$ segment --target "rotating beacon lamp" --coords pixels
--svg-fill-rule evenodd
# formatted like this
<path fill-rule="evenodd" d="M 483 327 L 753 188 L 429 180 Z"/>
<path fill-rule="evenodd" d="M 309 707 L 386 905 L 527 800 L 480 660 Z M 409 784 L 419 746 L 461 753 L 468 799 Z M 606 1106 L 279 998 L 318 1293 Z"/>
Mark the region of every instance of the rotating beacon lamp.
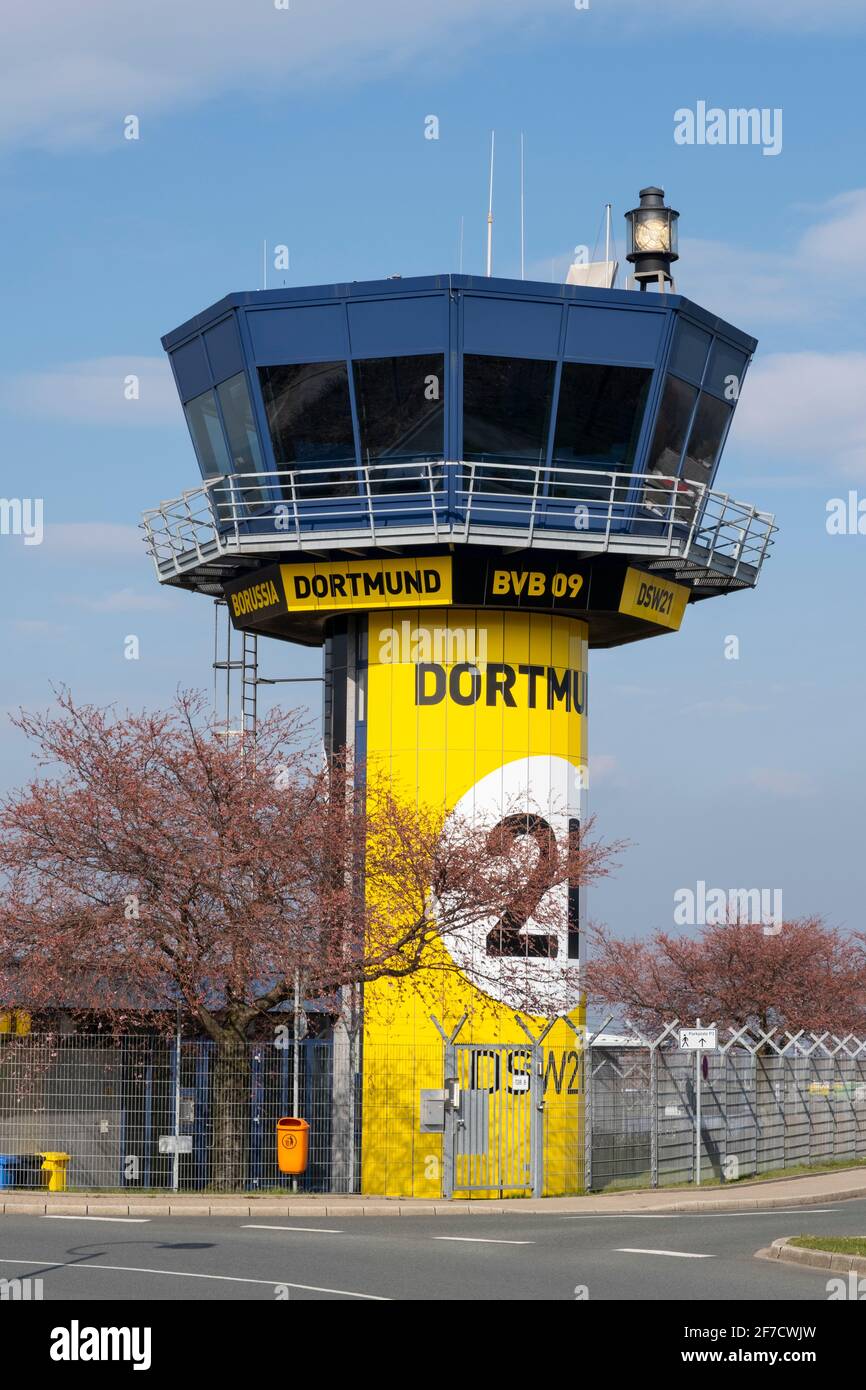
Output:
<path fill-rule="evenodd" d="M 756 340 L 681 296 L 451 275 L 231 294 L 164 337 L 203 480 L 200 485 L 144 515 L 146 538 L 160 582 L 227 600 L 232 625 L 244 632 L 325 648 L 325 745 L 385 768 L 402 795 L 437 807 L 509 823 L 515 835 L 543 821 L 557 837 L 572 833 L 585 815 L 588 653 L 676 631 L 691 604 L 755 585 L 775 531 L 772 517 L 715 489 L 719 460 Z M 363 990 L 361 1048 L 362 1190 L 423 1196 L 569 1191 L 581 1185 L 581 1098 L 574 1080 L 584 1020 L 577 987 L 583 902 L 574 884 L 561 932 L 544 932 L 530 919 L 507 933 L 483 922 L 471 939 L 440 943 L 457 968 L 395 992 L 379 982 Z M 669 281 L 677 216 L 652 187 L 629 216 L 631 260 L 639 283 Z M 552 1018 L 544 1065 L 537 1039 Z"/>

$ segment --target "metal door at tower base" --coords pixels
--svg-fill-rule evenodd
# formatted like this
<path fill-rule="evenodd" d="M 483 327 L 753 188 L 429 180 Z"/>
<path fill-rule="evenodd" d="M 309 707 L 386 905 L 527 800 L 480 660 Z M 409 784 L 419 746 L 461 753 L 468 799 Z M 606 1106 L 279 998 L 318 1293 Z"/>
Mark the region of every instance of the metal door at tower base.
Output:
<path fill-rule="evenodd" d="M 510 1194 L 541 1195 L 542 1115 L 541 1050 L 525 1044 L 455 1044 L 453 1054 L 456 1106 L 448 1113 L 453 1130 L 451 1138 L 452 1194 Z"/>

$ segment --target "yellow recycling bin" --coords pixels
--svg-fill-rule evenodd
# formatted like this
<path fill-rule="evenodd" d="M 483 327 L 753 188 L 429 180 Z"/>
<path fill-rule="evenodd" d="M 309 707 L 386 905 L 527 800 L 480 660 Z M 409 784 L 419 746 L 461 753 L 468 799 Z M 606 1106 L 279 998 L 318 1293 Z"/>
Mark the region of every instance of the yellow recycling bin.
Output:
<path fill-rule="evenodd" d="M 41 1172 L 48 1174 L 48 1190 L 54 1192 L 67 1191 L 67 1165 L 71 1157 L 69 1153 L 50 1151 L 42 1153 L 43 1162 Z"/>
<path fill-rule="evenodd" d="M 279 1170 L 285 1174 L 299 1175 L 305 1171 L 308 1159 L 309 1143 L 309 1125 L 306 1120 L 293 1117 L 282 1117 L 277 1121 L 277 1151 Z"/>

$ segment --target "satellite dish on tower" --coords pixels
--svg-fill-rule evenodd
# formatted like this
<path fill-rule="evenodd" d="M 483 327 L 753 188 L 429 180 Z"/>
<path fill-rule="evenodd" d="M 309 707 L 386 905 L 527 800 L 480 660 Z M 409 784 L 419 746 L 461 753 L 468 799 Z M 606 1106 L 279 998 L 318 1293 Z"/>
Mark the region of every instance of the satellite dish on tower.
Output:
<path fill-rule="evenodd" d="M 575 260 L 569 268 L 565 284 L 602 288 L 614 288 L 619 266 L 617 259 L 611 259 L 610 251 L 611 241 L 611 206 L 608 202 L 605 206 L 605 260 L 587 262 Z"/>

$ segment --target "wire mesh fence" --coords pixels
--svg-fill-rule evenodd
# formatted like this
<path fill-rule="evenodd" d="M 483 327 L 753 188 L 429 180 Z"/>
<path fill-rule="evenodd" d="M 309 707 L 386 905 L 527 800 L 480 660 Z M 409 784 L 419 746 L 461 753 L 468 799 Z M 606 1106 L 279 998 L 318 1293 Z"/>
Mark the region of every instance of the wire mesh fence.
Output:
<path fill-rule="evenodd" d="M 422 1132 L 421 1095 L 449 1094 L 443 1047 L 362 1046 L 360 1033 L 294 1040 L 279 1028 L 273 1041 L 243 1043 L 228 1055 L 209 1040 L 159 1036 L 32 1033 L 25 1037 L 0 1033 L 0 1188 L 127 1192 L 280 1191 L 433 1195 L 467 1188 L 461 1170 L 471 1153 L 487 1194 L 523 1195 L 539 1180 L 546 1196 L 630 1186 L 684 1183 L 700 1181 L 728 1181 L 781 1169 L 866 1158 L 866 1044 L 852 1038 L 777 1040 L 740 1035 L 714 1053 L 682 1054 L 669 1041 L 620 1044 L 543 1048 L 499 1070 L 477 1066 L 455 1100 L 453 1170 L 447 1180 L 448 1146 L 441 1135 Z M 309 1158 L 296 1179 L 278 1169 L 277 1121 L 299 1115 L 309 1124 Z M 539 1069 L 539 1083 L 523 1082 L 530 1055 Z M 511 1134 L 520 1134 L 520 1155 L 509 1148 Z"/>
<path fill-rule="evenodd" d="M 300 1113 L 309 1123 L 309 1162 L 298 1186 L 304 1191 L 355 1190 L 360 1176 L 358 1077 L 329 1040 L 311 1039 L 302 1042 L 245 1044 L 225 1058 L 211 1041 L 142 1036 L 32 1035 L 25 1037 L 0 1037 L 0 1186 L 44 1186 L 43 1154 L 69 1154 L 64 1173 L 67 1188 L 197 1191 L 215 1187 L 258 1189 L 285 1185 L 277 1165 L 276 1128 L 279 1117 Z"/>
<path fill-rule="evenodd" d="M 638 1041 L 629 1046 L 590 1047 L 586 1091 L 587 1183 L 594 1190 L 627 1186 L 732 1181 L 773 1171 L 866 1159 L 866 1043 L 852 1036 L 756 1034 L 741 1030 L 715 1052 L 680 1052 L 664 1034 L 658 1042 Z"/>

